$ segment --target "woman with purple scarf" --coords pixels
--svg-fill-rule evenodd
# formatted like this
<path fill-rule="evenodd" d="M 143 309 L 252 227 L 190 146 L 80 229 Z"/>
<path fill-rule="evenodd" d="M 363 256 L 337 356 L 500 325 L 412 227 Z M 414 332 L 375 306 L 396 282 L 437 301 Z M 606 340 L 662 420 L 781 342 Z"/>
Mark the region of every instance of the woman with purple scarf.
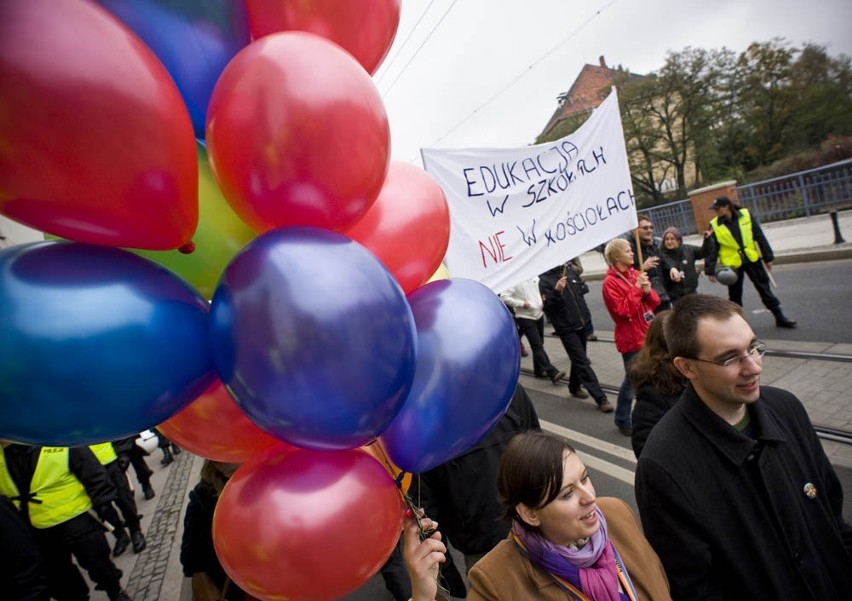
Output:
<path fill-rule="evenodd" d="M 469 601 L 505 601 L 524 600 L 549 601 L 670 601 L 669 586 L 661 562 L 642 533 L 636 516 L 627 504 L 616 498 L 597 498 L 587 470 L 569 443 L 563 438 L 543 432 L 519 434 L 511 440 L 503 454 L 498 473 L 498 488 L 506 517 L 513 524 L 510 534 L 471 569 L 468 575 L 471 586 L 468 596 Z M 417 536 L 417 525 L 410 519 L 406 524 L 405 560 L 412 580 L 413 601 L 431 601 L 436 598 L 436 568 L 446 550 L 437 533 L 421 542 Z"/>

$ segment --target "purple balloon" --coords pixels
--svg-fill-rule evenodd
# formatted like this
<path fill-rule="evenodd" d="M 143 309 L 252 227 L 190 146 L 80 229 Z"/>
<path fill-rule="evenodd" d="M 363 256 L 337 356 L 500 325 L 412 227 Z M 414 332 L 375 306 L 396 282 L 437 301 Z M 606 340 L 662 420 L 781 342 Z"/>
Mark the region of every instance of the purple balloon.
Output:
<path fill-rule="evenodd" d="M 134 435 L 171 417 L 205 390 L 215 375 L 208 345 L 208 304 L 198 292 L 166 269 L 132 253 L 114 248 L 59 241 L 15 245 L 0 252 L 0 438 L 35 444 L 62 446 L 82 445 Z"/>
<path fill-rule="evenodd" d="M 203 140 L 205 134 L 207 106 L 215 84 L 227 64 L 235 54 L 250 43 L 247 7 L 244 0 L 95 0 L 112 13 L 143 40 L 157 56 L 169 72 L 181 93 L 191 118 L 196 137 Z"/>
<path fill-rule="evenodd" d="M 452 459 L 472 447 L 504 413 L 511 399 L 519 376 L 520 348 L 516 325 L 506 306 L 490 289 L 472 280 L 448 279 L 427 284 L 410 293 L 409 300 L 417 326 L 418 356 L 415 377 L 412 389 L 399 414 L 381 437 L 390 458 L 401 469 L 414 473 L 424 472 Z"/>
<path fill-rule="evenodd" d="M 211 330 L 214 361 L 220 377 L 242 410 L 258 425 L 273 436 L 295 445 L 318 450 L 339 450 L 361 446 L 377 437 L 395 417 L 411 387 L 416 361 L 416 336 L 413 317 L 403 292 L 390 273 L 364 247 L 341 234 L 313 227 L 292 227 L 273 230 L 258 237 L 234 258 L 223 274 L 211 303 Z"/>

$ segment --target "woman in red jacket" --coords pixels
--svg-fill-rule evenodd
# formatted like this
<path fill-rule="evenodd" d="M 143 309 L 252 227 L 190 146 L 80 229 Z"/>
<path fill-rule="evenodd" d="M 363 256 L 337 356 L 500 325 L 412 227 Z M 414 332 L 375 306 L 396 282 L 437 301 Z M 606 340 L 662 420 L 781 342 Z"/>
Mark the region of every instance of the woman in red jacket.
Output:
<path fill-rule="evenodd" d="M 632 435 L 631 412 L 633 394 L 629 366 L 631 360 L 642 347 L 646 331 L 654 317 L 654 310 L 660 303 L 659 296 L 652 288 L 646 273 L 638 271 L 633 267 L 634 254 L 628 241 L 623 239 L 614 239 L 607 244 L 604 255 L 609 267 L 603 282 L 602 291 L 604 302 L 614 322 L 614 331 L 616 348 L 622 356 L 625 368 L 625 376 L 618 393 L 615 415 L 615 423 L 621 433 L 627 436 Z"/>

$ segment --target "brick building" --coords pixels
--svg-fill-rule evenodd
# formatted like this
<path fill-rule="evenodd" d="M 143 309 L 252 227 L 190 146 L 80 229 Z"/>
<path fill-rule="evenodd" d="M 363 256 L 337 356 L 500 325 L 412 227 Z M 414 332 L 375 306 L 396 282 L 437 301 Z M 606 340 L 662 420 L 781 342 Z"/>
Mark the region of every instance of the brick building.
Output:
<path fill-rule="evenodd" d="M 598 66 L 586 64 L 568 91 L 558 96 L 559 105 L 538 138 L 548 136 L 562 122 L 570 118 L 584 118 L 595 108 L 600 105 L 610 92 L 612 86 L 627 79 L 641 78 L 641 75 L 633 75 L 621 68 L 613 69 L 606 65 L 605 58 L 601 55 Z"/>

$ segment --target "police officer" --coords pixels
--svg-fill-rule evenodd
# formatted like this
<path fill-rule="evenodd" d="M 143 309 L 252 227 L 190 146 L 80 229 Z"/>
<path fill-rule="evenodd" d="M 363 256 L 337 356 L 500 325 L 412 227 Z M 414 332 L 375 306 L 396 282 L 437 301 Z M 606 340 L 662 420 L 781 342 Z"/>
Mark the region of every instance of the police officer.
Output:
<path fill-rule="evenodd" d="M 141 517 L 138 513 L 133 493 L 128 484 L 125 472 L 121 466 L 112 443 L 108 442 L 89 446 L 106 470 L 111 483 L 116 490 L 117 496 L 114 502 L 124 519 L 124 524 L 120 520 L 116 523 L 112 523 L 114 528 L 113 533 L 116 539 L 112 554 L 116 557 L 120 556 L 132 542 L 134 553 L 138 553 L 146 548 L 146 540 L 141 530 L 140 521 Z M 130 532 L 129 537 L 126 529 L 125 524 Z"/>
<path fill-rule="evenodd" d="M 88 447 L 51 447 L 31 446 L 0 441 L 3 448 L 0 454 L 0 493 L 8 496 L 19 510 L 24 521 L 33 527 L 37 545 L 45 560 L 51 596 L 60 601 L 86 601 L 89 597 L 88 586 L 72 560 L 72 554 L 79 565 L 86 570 L 99 589 L 103 589 L 111 601 L 132 601 L 120 586 L 122 573 L 111 560 L 109 548 L 102 527 L 89 511 L 94 507 L 104 520 L 118 519 L 111 504 L 116 494 L 103 467 Z"/>
<path fill-rule="evenodd" d="M 730 300 L 742 307 L 743 285 L 743 276 L 747 275 L 755 287 L 763 303 L 775 316 L 777 328 L 796 328 L 797 322 L 783 315 L 780 300 L 772 293 L 768 271 L 774 258 L 773 252 L 758 222 L 747 209 L 738 207 L 726 195 L 716 198 L 711 208 L 716 211 L 716 216 L 711 220 L 712 236 L 715 244 L 711 245 L 705 263 L 705 273 L 711 281 L 716 281 L 715 270 L 717 262 L 734 270 L 737 275 L 736 281 L 728 286 Z"/>

